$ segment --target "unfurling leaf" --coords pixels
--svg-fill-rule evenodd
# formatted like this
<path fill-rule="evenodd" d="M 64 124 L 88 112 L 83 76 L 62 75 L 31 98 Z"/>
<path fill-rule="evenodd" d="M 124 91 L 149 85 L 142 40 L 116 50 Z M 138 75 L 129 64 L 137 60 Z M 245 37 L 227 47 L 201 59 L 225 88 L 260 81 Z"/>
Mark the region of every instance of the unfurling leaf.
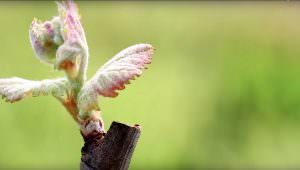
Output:
<path fill-rule="evenodd" d="M 146 68 L 147 64 L 151 63 L 151 60 L 153 52 L 153 47 L 149 44 L 138 44 L 127 48 L 119 53 L 110 60 L 100 68 L 97 72 L 84 86 L 80 92 L 78 98 L 79 107 L 82 113 L 80 114 L 85 114 L 91 110 L 94 110 L 98 109 L 98 103 L 97 96 L 100 95 L 107 97 L 115 97 L 119 94 L 115 90 L 122 90 L 125 88 L 125 84 L 129 84 L 129 81 L 142 74 L 142 69 Z"/>
<path fill-rule="evenodd" d="M 81 61 L 86 62 L 88 55 L 88 48 L 86 40 L 84 31 L 80 22 L 80 19 L 76 5 L 71 1 L 66 2 L 57 2 L 59 15 L 61 21 L 62 27 L 62 31 L 61 33 L 65 43 L 61 45 L 58 50 L 56 56 L 56 67 L 59 69 L 63 69 L 67 71 L 71 70 L 74 75 L 74 67 L 79 69 L 79 65 Z M 85 56 L 85 60 L 81 59 Z M 76 75 L 70 76 L 72 77 L 77 76 Z M 86 65 L 83 66 L 86 67 Z M 80 70 L 75 70 L 78 71 Z"/>
<path fill-rule="evenodd" d="M 34 81 L 22 79 L 23 78 L 13 77 L 15 78 L 0 79 L 0 96 L 1 96 L 7 100 L 5 101 L 13 102 L 18 101 L 22 99 L 27 96 L 34 96 L 32 97 L 43 95 L 52 95 L 56 97 L 60 97 L 66 94 L 69 88 L 69 83 L 65 78 L 51 79 L 47 79 L 40 81 Z"/>

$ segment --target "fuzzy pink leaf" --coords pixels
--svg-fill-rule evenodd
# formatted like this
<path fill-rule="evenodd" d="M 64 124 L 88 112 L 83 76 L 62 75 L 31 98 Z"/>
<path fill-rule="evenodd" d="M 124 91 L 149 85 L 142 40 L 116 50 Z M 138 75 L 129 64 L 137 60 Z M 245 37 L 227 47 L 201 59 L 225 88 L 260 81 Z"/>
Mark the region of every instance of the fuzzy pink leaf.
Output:
<path fill-rule="evenodd" d="M 80 18 L 76 4 L 73 1 L 69 0 L 71 1 L 61 2 L 57 2 L 59 15 L 62 27 L 62 36 L 64 40 L 64 43 L 60 46 L 58 50 L 57 49 L 56 58 L 57 62 L 56 65 L 59 69 L 67 69 L 63 66 L 67 63 L 65 62 L 70 62 L 72 66 L 76 64 L 76 59 L 77 57 L 82 58 L 84 54 L 86 57 L 88 54 L 88 46 L 86 40 L 85 33 L 80 21 Z"/>
<path fill-rule="evenodd" d="M 59 14 L 62 24 L 62 33 L 64 40 L 71 44 L 74 43 L 78 42 L 80 40 L 84 43 L 86 43 L 86 40 L 84 31 L 80 21 L 80 17 L 78 11 L 78 9 L 76 5 L 73 1 L 68 1 L 64 2 L 57 2 L 58 6 L 58 10 Z"/>
<path fill-rule="evenodd" d="M 107 97 L 115 97 L 119 94 L 115 90 L 122 90 L 125 88 L 125 84 L 129 84 L 129 81 L 134 79 L 142 74 L 142 69 L 146 68 L 146 65 L 151 63 L 152 54 L 154 49 L 150 44 L 138 44 L 127 48 L 122 51 L 115 56 L 101 67 L 92 78 L 88 81 L 79 94 L 79 107 L 84 110 L 96 109 L 98 104 L 97 99 L 97 95 L 101 95 Z"/>

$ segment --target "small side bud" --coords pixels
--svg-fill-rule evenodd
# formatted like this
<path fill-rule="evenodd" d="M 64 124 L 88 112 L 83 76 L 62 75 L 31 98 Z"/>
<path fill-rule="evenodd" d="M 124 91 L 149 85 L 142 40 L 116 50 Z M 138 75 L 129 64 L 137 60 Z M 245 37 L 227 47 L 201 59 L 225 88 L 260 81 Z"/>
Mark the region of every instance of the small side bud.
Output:
<path fill-rule="evenodd" d="M 36 54 L 37 58 L 43 62 L 50 64 L 55 64 L 56 52 L 59 46 L 64 42 L 62 37 L 61 34 L 61 26 L 59 17 L 55 17 L 50 21 L 41 22 L 36 19 L 32 20 L 31 26 L 29 31 L 31 44 L 33 49 Z"/>
<path fill-rule="evenodd" d="M 79 46 L 73 45 L 67 44 L 69 43 L 65 43 L 59 47 L 56 54 L 56 63 L 54 64 L 54 68 L 60 70 L 65 70 L 71 78 L 75 78 L 77 76 L 80 62 L 81 62 L 81 56 L 82 50 Z"/>

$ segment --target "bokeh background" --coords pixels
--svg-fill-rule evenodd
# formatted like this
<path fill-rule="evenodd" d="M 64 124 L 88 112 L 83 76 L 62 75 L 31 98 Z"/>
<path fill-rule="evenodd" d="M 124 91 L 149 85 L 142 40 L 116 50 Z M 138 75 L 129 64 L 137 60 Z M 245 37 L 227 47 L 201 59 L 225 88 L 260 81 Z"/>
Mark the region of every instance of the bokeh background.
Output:
<path fill-rule="evenodd" d="M 107 129 L 113 120 L 131 124 L 142 124 L 142 134 L 133 157 L 130 169 L 164 169 L 249 168 L 277 168 L 300 167 L 300 67 L 300 13 L 298 4 L 284 3 L 198 2 L 89 2 L 79 1 L 79 6 L 90 49 L 90 62 L 87 77 L 91 77 L 102 64 L 122 49 L 137 43 L 144 42 L 153 44 L 156 48 L 153 62 L 140 78 L 134 81 L 116 99 L 100 98 L 100 104 Z M 83 142 L 76 124 L 60 104 L 52 97 L 25 98 L 22 102 L 11 104 L 0 101 L 0 168 L 35 169 L 79 169 L 80 152 Z M 58 13 L 54 2 L 1 2 L 0 4 L 0 77 L 18 76 L 35 80 L 63 76 L 63 74 L 46 65 L 40 63 L 35 57 L 29 42 L 28 31 L 30 23 L 35 16 L 45 21 Z"/>

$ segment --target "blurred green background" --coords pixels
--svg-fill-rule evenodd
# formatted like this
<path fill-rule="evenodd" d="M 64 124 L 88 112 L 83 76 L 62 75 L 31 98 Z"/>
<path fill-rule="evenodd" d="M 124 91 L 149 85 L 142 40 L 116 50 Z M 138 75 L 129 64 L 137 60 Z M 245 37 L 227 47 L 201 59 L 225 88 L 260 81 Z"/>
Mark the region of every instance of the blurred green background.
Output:
<path fill-rule="evenodd" d="M 248 3 L 166 2 L 89 2 L 79 1 L 79 6 L 90 49 L 90 62 L 87 77 L 91 77 L 104 62 L 121 50 L 131 45 L 143 42 L 153 44 L 157 50 L 154 55 L 153 62 L 140 78 L 134 81 L 116 99 L 100 98 L 100 104 L 107 129 L 113 120 L 131 124 L 142 124 L 142 134 L 133 157 L 130 169 L 181 169 L 232 168 L 255 167 L 259 168 L 292 167 L 300 166 L 300 76 L 300 26 L 299 21 L 300 13 L 298 4 L 268 3 Z M 76 124 L 60 104 L 53 97 L 39 97 L 37 98 L 27 98 L 21 102 L 10 104 L 0 101 L 0 168 L 20 168 L 79 169 L 80 152 L 83 142 Z M 63 76 L 63 73 L 54 70 L 48 66 L 40 63 L 35 57 L 29 42 L 28 31 L 30 23 L 35 16 L 45 21 L 58 13 L 54 2 L 0 2 L 0 70 L 0 77 L 18 76 L 35 80 Z"/>

